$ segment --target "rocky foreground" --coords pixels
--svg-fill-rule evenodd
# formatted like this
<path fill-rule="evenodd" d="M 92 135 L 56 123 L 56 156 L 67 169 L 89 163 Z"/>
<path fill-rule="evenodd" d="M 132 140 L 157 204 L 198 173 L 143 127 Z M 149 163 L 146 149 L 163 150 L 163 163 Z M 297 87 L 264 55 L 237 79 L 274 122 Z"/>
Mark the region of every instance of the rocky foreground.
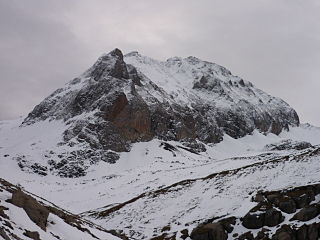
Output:
<path fill-rule="evenodd" d="M 114 240 L 122 238 L 127 239 L 122 236 L 114 236 L 115 233 L 106 230 L 78 216 L 64 210 L 45 200 L 26 192 L 20 188 L 0 178 L 0 238 L 4 240 L 26 240 L 30 239 L 37 240 L 44 240 L 81 239 L 94 240 L 92 239 Z"/>
<path fill-rule="evenodd" d="M 266 240 L 270 239 L 275 240 L 317 240 L 320 236 L 320 183 L 313 185 L 309 185 L 286 190 L 267 192 L 260 192 L 252 199 L 257 205 L 241 218 L 232 217 L 226 218 L 216 221 L 208 220 L 208 223 L 201 224 L 190 233 L 190 238 L 196 240 L 207 240 L 211 239 L 218 240 L 236 239 L 243 240 Z M 186 239 L 189 235 L 188 231 L 182 229 L 182 239 Z"/>

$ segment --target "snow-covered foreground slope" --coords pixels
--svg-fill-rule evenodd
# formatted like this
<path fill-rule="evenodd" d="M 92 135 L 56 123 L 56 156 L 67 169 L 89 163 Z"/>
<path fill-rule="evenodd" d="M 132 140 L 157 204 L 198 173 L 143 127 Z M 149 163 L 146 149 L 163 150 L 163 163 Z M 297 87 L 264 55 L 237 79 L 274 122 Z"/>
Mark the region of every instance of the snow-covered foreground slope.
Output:
<path fill-rule="evenodd" d="M 80 218 L 48 202 L 43 199 L 29 193 L 25 193 L 15 186 L 0 178 L 0 239 L 9 240 L 22 240 L 26 239 L 43 240 L 77 240 L 94 240 L 98 239 L 109 240 L 115 240 L 120 239 L 102 228 L 86 220 Z"/>
<path fill-rule="evenodd" d="M 170 226 L 170 233 L 179 233 L 181 229 L 188 229 L 190 233 L 198 224 L 214 217 L 231 216 L 241 217 L 252 208 L 255 204 L 251 202 L 251 198 L 260 190 L 272 190 L 285 189 L 290 187 L 303 185 L 320 182 L 320 149 L 316 148 L 296 155 L 289 155 L 231 170 L 224 171 L 201 178 L 184 180 L 162 189 L 145 193 L 136 198 L 132 199 L 125 203 L 105 209 L 100 209 L 87 213 L 89 217 L 92 217 L 95 221 L 103 226 L 115 229 L 123 228 L 127 235 L 131 233 L 133 238 L 142 239 L 148 239 L 154 236 L 161 235 L 163 227 Z"/>
<path fill-rule="evenodd" d="M 289 132 L 284 132 L 278 136 L 272 134 L 264 135 L 256 131 L 252 134 L 236 140 L 226 135 L 221 143 L 209 145 L 205 145 L 207 151 L 199 153 L 190 152 L 179 142 L 169 141 L 165 142 L 155 139 L 149 142 L 142 142 L 134 144 L 130 152 L 120 154 L 120 159 L 114 164 L 100 162 L 92 167 L 86 176 L 78 178 L 61 178 L 52 174 L 44 176 L 21 170 L 16 161 L 16 156 L 28 155 L 28 159 L 33 159 L 44 164 L 48 159 L 45 155 L 52 150 L 58 153 L 68 149 L 56 147 L 52 149 L 60 140 L 59 136 L 64 127 L 63 123 L 56 122 L 56 129 L 45 128 L 51 124 L 44 122 L 20 128 L 20 121 L 10 121 L 0 124 L 0 134 L 1 140 L 0 157 L 1 176 L 15 184 L 19 183 L 29 191 L 45 198 L 64 208 L 76 213 L 91 211 L 95 209 L 100 212 L 127 201 L 140 195 L 147 193 L 143 198 L 139 199 L 102 219 L 90 219 L 108 229 L 123 230 L 128 236 L 132 235 L 138 238 L 147 238 L 157 233 L 168 224 L 172 227 L 172 231 L 176 231 L 183 224 L 190 224 L 189 229 L 193 228 L 202 220 L 216 216 L 228 214 L 237 214 L 247 202 L 250 206 L 248 194 L 264 188 L 271 190 L 286 187 L 318 182 L 320 178 L 318 172 L 317 157 L 312 157 L 305 161 L 296 161 L 294 157 L 289 158 L 293 160 L 277 160 L 273 163 L 273 159 L 284 159 L 288 155 L 300 154 L 304 151 L 293 150 L 273 151 L 266 149 L 266 145 L 277 144 L 287 139 L 291 139 L 295 141 L 308 141 L 315 145 L 320 144 L 320 132 L 318 128 L 307 125 L 291 128 Z M 164 189 L 174 183 L 187 179 L 197 179 L 186 185 L 178 186 L 179 191 L 167 191 L 154 197 L 148 197 L 155 191 Z M 253 164 L 253 166 L 219 177 L 200 179 L 211 174 L 244 167 Z"/>
<path fill-rule="evenodd" d="M 21 171 L 16 158 L 23 156 L 34 161 L 28 162 L 29 167 L 36 162 L 44 166 L 51 167 L 46 163 L 61 152 L 72 151 L 65 147 L 58 146 L 64 126 L 62 122 L 55 122 L 55 128 L 51 128 L 53 123 L 43 122 L 21 128 L 19 121 L 11 121 L 0 124 L 0 165 L 2 170 L 1 175 L 6 179 L 16 184 L 18 183 L 24 186 L 30 191 L 53 201 L 57 204 L 69 210 L 79 213 L 111 204 L 120 203 L 147 191 L 161 188 L 185 179 L 202 177 L 212 173 L 244 166 L 256 162 L 263 161 L 287 154 L 287 151 L 269 151 L 264 145 L 281 142 L 287 138 L 291 131 L 301 132 L 300 136 L 296 135 L 290 136 L 292 140 L 299 141 L 302 135 L 304 141 L 311 141 L 313 145 L 320 144 L 320 130 L 316 128 L 305 127 L 293 128 L 288 132 L 278 136 L 271 134 L 266 136 L 256 131 L 252 134 L 236 140 L 226 135 L 222 143 L 211 145 L 206 145 L 206 152 L 194 153 L 187 150 L 181 143 L 172 141 L 165 142 L 176 148 L 171 151 L 165 149 L 163 141 L 155 139 L 149 142 L 142 142 L 134 144 L 130 152 L 120 153 L 120 159 L 114 164 L 100 162 L 90 168 L 86 176 L 79 178 L 61 178 L 52 174 L 44 176 L 33 173 L 32 168 L 28 171 Z M 52 150 L 55 154 L 49 155 Z"/>

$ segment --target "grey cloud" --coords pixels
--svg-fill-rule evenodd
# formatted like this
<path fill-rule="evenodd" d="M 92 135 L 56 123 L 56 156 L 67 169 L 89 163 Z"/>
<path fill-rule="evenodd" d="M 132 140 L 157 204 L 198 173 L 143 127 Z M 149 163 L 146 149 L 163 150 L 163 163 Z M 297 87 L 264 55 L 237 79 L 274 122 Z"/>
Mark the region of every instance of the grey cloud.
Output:
<path fill-rule="evenodd" d="M 165 59 L 172 56 L 186 56 L 193 55 L 226 66 L 234 73 L 252 82 L 260 88 L 289 102 L 298 112 L 302 120 L 320 125 L 320 112 L 316 111 L 319 98 L 317 94 L 320 86 L 318 66 L 320 62 L 320 27 L 319 2 L 315 0 L 306 1 L 298 0 L 249 0 L 235 1 L 210 0 L 192 1 L 183 0 L 171 1 L 127 0 L 119 1 L 113 0 L 103 1 L 96 0 L 42 1 L 38 0 L 22 1 L 12 1 L 0 0 L 0 48 L 1 52 L 0 61 L 1 82 L 0 97 L 0 119 L 13 118 L 21 114 L 25 114 L 45 96 L 86 69 L 99 55 L 116 47 L 120 48 L 125 52 L 137 50 L 146 55 L 160 59 Z"/>

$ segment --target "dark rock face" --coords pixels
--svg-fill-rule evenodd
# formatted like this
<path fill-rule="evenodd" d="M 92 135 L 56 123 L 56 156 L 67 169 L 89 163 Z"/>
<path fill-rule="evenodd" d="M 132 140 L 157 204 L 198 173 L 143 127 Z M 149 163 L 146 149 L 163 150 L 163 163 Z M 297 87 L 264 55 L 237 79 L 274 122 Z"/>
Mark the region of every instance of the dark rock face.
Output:
<path fill-rule="evenodd" d="M 312 219 L 319 215 L 320 211 L 320 206 L 318 204 L 314 204 L 309 206 L 308 206 L 302 209 L 297 213 L 296 213 L 292 219 L 293 220 L 297 220 L 302 221 L 304 222 Z"/>
<path fill-rule="evenodd" d="M 243 226 L 249 229 L 258 229 L 264 226 L 264 222 L 265 214 L 261 214 L 249 213 L 245 215 L 243 219 Z"/>
<path fill-rule="evenodd" d="M 116 48 L 107 55 L 103 55 L 95 64 L 90 70 L 89 73 L 93 78 L 94 80 L 98 81 L 105 75 L 109 75 L 115 78 L 123 79 L 121 78 L 127 79 L 129 78 L 129 74 L 126 65 L 123 60 L 123 56 L 122 52 L 118 49 Z"/>
<path fill-rule="evenodd" d="M 4 227 L 0 227 L 0 237 L 1 237 L 5 240 L 11 240 L 7 234 Z"/>
<path fill-rule="evenodd" d="M 284 198 L 279 199 L 279 201 L 278 205 L 281 210 L 286 213 L 294 213 L 296 210 L 296 205 L 294 201 L 293 199 L 292 201 L 292 199 L 288 197 L 284 197 Z"/>
<path fill-rule="evenodd" d="M 114 111 L 112 112 L 113 116 L 112 115 L 111 121 L 120 133 L 126 140 L 134 142 L 139 141 L 143 141 L 152 140 L 153 134 L 151 131 L 151 117 L 150 112 L 146 103 L 140 98 L 138 96 L 133 98 L 130 103 L 126 100 L 125 95 L 122 95 L 123 100 L 118 100 L 122 98 L 118 98 L 116 104 L 119 106 L 114 106 Z"/>
<path fill-rule="evenodd" d="M 315 199 L 315 194 L 318 194 L 317 185 L 313 186 L 301 187 L 295 189 L 291 191 L 291 190 L 284 192 L 271 192 L 266 195 L 266 198 L 272 203 L 283 211 L 287 213 L 294 213 L 298 207 L 298 209 L 306 206 L 310 204 L 309 203 Z"/>
<path fill-rule="evenodd" d="M 181 238 L 184 240 L 189 237 L 189 233 L 187 229 L 183 229 L 182 231 L 181 229 Z"/>
<path fill-rule="evenodd" d="M 295 234 L 296 236 L 295 230 L 293 230 L 290 226 L 286 225 L 284 225 L 279 229 L 278 229 L 274 235 L 273 234 L 272 240 L 295 240 L 296 238 Z"/>
<path fill-rule="evenodd" d="M 297 240 L 302 240 L 307 239 L 308 235 L 308 227 L 307 225 L 303 225 L 297 230 L 296 234 Z"/>
<path fill-rule="evenodd" d="M 310 188 L 311 189 L 307 189 L 291 193 L 292 194 L 289 194 L 293 199 L 295 201 L 297 208 L 302 208 L 308 205 L 309 205 L 309 203 L 315 199 L 314 192 L 314 190 Z"/>
<path fill-rule="evenodd" d="M 179 147 L 189 151 L 193 153 L 200 154 L 198 153 L 205 152 L 206 150 L 206 148 L 204 144 L 203 143 L 191 140 L 192 141 L 185 140 L 187 141 L 182 142 L 182 145 L 184 145 Z"/>
<path fill-rule="evenodd" d="M 265 219 L 264 224 L 267 226 L 272 227 L 276 226 L 283 221 L 283 217 L 281 212 L 276 210 L 277 209 L 272 208 L 270 209 L 268 209 L 265 214 Z"/>
<path fill-rule="evenodd" d="M 311 224 L 308 228 L 308 236 L 309 240 L 317 240 L 319 235 L 317 234 L 319 234 L 319 230 L 320 230 L 319 224 L 315 223 Z"/>
<path fill-rule="evenodd" d="M 270 230 L 264 229 L 262 229 L 262 230 L 258 232 L 256 237 L 253 239 L 258 240 L 270 240 L 268 232 Z"/>
<path fill-rule="evenodd" d="M 231 233 L 233 231 L 234 227 L 233 227 L 236 223 L 236 218 L 234 217 L 228 217 L 230 218 L 226 218 L 219 221 L 219 222 L 224 228 L 227 233 Z"/>
<path fill-rule="evenodd" d="M 9 209 L 5 207 L 0 205 L 0 217 L 2 217 L 8 219 L 9 218 L 5 212 L 3 211 L 8 210 L 9 210 Z"/>
<path fill-rule="evenodd" d="M 312 147 L 312 145 L 308 142 L 303 142 L 305 141 L 300 142 L 289 140 L 284 140 L 276 144 L 269 144 L 265 146 L 266 149 L 271 150 L 292 150 L 290 149 L 301 150 L 306 149 Z"/>
<path fill-rule="evenodd" d="M 8 201 L 18 207 L 23 208 L 31 220 L 41 228 L 44 230 L 46 230 L 47 223 L 47 219 L 49 215 L 49 210 L 40 204 L 32 197 L 19 190 L 13 192 L 12 197 L 13 198 Z"/>
<path fill-rule="evenodd" d="M 191 239 L 196 240 L 227 240 L 228 236 L 223 227 L 220 223 L 210 223 L 203 226 L 201 226 L 193 230 L 191 234 Z"/>
<path fill-rule="evenodd" d="M 205 150 L 204 146 L 195 145 L 200 142 L 209 143 L 217 143 L 221 141 L 225 133 L 235 138 L 242 137 L 257 129 L 263 132 L 271 132 L 277 134 L 291 126 L 296 126 L 300 123 L 296 113 L 290 106 L 280 99 L 274 98 L 258 89 L 254 88 L 252 84 L 232 75 L 230 71 L 220 66 L 191 57 L 174 63 L 167 62 L 164 66 L 171 67 L 175 64 L 189 64 L 190 68 L 204 65 L 192 71 L 198 74 L 202 74 L 202 78 L 195 77 L 193 86 L 189 86 L 188 100 L 184 104 L 177 100 L 174 96 L 158 86 L 141 71 L 131 64 L 126 64 L 127 59 L 118 48 L 100 57 L 94 65 L 78 78 L 74 79 L 63 88 L 57 90 L 38 105 L 29 114 L 22 124 L 24 126 L 44 120 L 63 120 L 68 128 L 64 131 L 62 145 L 72 146 L 83 143 L 97 154 L 93 157 L 99 161 L 105 159 L 105 151 L 121 152 L 130 150 L 131 143 L 142 141 L 149 141 L 154 138 L 188 142 L 190 149 L 194 148 L 195 154 Z M 77 169 L 75 171 L 67 173 L 66 177 L 75 177 L 82 176 L 88 166 L 97 161 L 86 162 L 88 158 L 82 157 L 79 152 L 73 151 L 77 158 L 70 156 L 63 156 L 63 160 L 67 161 L 64 166 L 70 165 L 66 169 Z M 217 103 L 207 99 L 208 94 L 217 96 L 217 101 L 225 101 L 224 107 L 219 107 Z M 35 170 L 40 174 L 46 175 L 47 170 L 36 167 Z M 229 81 L 222 80 L 221 77 L 233 79 Z M 151 69 L 156 65 L 149 64 Z M 234 96 L 244 96 L 239 99 Z M 117 161 L 114 157 L 111 162 Z M 203 68 L 207 69 L 205 75 Z"/>
<path fill-rule="evenodd" d="M 242 222 L 243 226 L 249 229 L 258 229 L 263 227 L 264 226 L 274 227 L 283 221 L 283 217 L 281 212 L 277 210 L 271 205 L 268 203 L 264 202 L 260 202 L 256 207 L 252 209 L 243 217 Z"/>
<path fill-rule="evenodd" d="M 40 240 L 40 237 L 38 232 L 34 232 L 26 230 L 24 234 L 26 236 L 34 240 Z"/>
<path fill-rule="evenodd" d="M 254 237 L 252 233 L 251 232 L 248 232 L 244 233 L 237 238 L 239 240 L 254 240 Z"/>

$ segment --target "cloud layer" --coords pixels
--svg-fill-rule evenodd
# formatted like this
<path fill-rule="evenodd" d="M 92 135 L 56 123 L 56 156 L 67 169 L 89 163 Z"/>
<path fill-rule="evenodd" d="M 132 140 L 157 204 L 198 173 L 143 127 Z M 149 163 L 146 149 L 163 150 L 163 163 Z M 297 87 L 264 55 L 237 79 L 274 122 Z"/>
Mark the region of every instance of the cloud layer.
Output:
<path fill-rule="evenodd" d="M 306 1 L 300 0 L 232 0 L 228 1 L 210 0 L 191 1 L 193 0 L 160 1 L 140 0 L 135 1 L 125 0 L 87 0 L 31 0 L 27 1 L 9 0 L 0 0 L 0 71 L 1 75 L 0 102 L 0 119 L 11 119 L 26 114 L 46 96 L 69 80 L 81 73 L 94 62 L 98 56 L 117 47 L 126 52 L 136 50 L 145 55 L 160 59 L 164 59 L 174 56 L 186 57 L 191 55 L 220 64 L 230 69 L 233 73 L 253 82 L 257 86 L 273 95 L 283 98 L 298 111 L 302 121 L 320 125 L 320 112 L 316 110 L 319 100 L 318 92 L 320 88 L 320 27 L 319 2 L 315 0 Z"/>

